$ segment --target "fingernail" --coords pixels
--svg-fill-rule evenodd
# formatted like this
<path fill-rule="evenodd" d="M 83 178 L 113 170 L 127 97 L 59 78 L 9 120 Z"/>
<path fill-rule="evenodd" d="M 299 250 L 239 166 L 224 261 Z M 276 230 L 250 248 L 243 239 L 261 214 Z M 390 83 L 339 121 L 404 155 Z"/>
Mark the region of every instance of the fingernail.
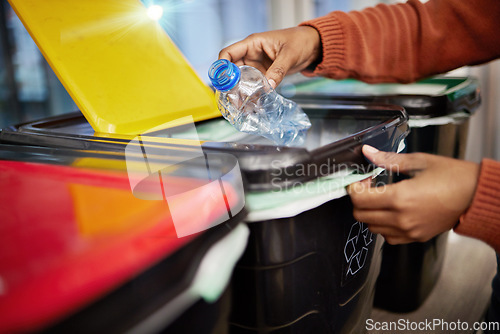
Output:
<path fill-rule="evenodd" d="M 380 151 L 375 148 L 369 145 L 364 145 L 363 147 L 363 151 L 367 153 L 374 154 L 379 152 Z"/>
<path fill-rule="evenodd" d="M 268 81 L 272 88 L 275 89 L 276 87 L 276 83 L 273 79 L 269 79 Z"/>

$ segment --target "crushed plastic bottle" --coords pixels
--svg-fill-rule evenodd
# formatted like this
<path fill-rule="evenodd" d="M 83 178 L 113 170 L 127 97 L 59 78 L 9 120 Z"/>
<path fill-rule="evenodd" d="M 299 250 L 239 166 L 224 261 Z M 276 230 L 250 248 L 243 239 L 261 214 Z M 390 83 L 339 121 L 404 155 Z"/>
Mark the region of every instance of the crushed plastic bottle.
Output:
<path fill-rule="evenodd" d="M 237 130 L 247 133 L 261 135 L 273 141 L 278 145 L 291 146 L 298 146 L 304 143 L 307 132 L 311 125 L 309 118 L 296 103 L 281 96 L 272 88 L 263 74 L 254 67 L 244 65 L 239 67 L 224 58 L 213 63 L 209 70 L 209 76 L 213 86 L 217 90 L 216 94 L 218 107 L 222 114 Z"/>

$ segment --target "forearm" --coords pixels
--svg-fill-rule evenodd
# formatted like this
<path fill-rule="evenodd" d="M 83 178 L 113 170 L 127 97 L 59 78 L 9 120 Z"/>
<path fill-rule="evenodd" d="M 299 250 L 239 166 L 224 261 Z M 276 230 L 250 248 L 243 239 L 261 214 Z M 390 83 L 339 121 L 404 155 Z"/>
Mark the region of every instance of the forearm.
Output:
<path fill-rule="evenodd" d="M 452 0 L 432 0 L 424 4 L 415 0 L 411 0 L 404 4 L 388 5 L 382 4 L 372 8 L 347 13 L 333 12 L 325 16 L 300 24 L 312 26 L 319 31 L 323 48 L 320 63 L 307 74 L 321 75 L 337 79 L 354 78 L 369 82 L 409 82 L 432 75 L 445 72 L 464 65 L 472 65 L 489 61 L 500 56 L 500 24 L 498 20 L 500 16 L 500 0 L 478 0 L 474 1 Z"/>
<path fill-rule="evenodd" d="M 478 183 L 472 203 L 468 210 L 460 217 L 460 223 L 454 228 L 457 233 L 479 239 L 491 245 L 498 252 L 500 252 L 500 163 L 492 160 L 484 159 L 481 165 L 481 169 Z"/>

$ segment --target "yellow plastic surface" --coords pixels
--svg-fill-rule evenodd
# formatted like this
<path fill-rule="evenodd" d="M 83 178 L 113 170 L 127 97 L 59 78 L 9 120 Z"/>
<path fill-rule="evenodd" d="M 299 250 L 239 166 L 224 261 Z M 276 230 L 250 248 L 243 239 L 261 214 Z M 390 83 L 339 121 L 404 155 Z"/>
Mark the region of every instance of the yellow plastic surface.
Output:
<path fill-rule="evenodd" d="M 197 121 L 220 116 L 216 106 L 214 95 L 198 76 L 158 23 L 147 16 L 145 6 L 138 0 L 91 0 L 79 1 L 57 0 L 8 0 L 56 74 L 96 132 L 127 134 L 141 134 L 166 122 L 190 115 Z"/>

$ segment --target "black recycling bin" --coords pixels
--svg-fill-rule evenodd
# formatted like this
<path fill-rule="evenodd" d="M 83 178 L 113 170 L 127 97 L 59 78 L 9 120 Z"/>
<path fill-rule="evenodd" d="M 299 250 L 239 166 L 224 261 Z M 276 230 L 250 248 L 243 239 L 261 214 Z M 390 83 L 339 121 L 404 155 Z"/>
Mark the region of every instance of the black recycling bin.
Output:
<path fill-rule="evenodd" d="M 128 156 L 127 167 L 123 155 L 105 152 L 0 144 L 0 208 L 4 218 L 0 235 L 0 274 L 4 288 L 0 297 L 0 332 L 111 333 L 132 332 L 141 333 L 185 333 L 194 332 L 217 333 L 227 332 L 228 294 L 227 285 L 236 261 L 244 250 L 248 237 L 248 227 L 242 223 L 245 215 L 243 192 L 231 192 L 238 187 L 238 178 L 224 178 L 223 185 L 226 194 L 232 193 L 232 200 L 227 208 L 209 200 L 207 194 L 197 190 L 208 184 L 198 177 L 208 172 L 205 161 L 183 162 L 182 169 L 162 178 L 165 187 L 181 183 L 185 190 L 191 191 L 189 201 L 176 203 L 152 200 L 147 201 L 133 196 L 130 187 L 131 159 L 140 166 L 140 160 Z M 236 159 L 227 155 L 212 154 L 209 158 L 211 173 L 228 174 L 227 166 Z M 206 212 L 198 215 L 196 220 L 189 216 L 172 215 L 173 209 L 188 212 L 193 205 Z M 232 209 L 232 216 L 221 224 L 212 224 L 228 213 Z M 191 233 L 180 234 L 182 224 L 191 226 Z M 146 183 L 154 190 L 154 182 L 145 178 Z"/>
<path fill-rule="evenodd" d="M 474 113 L 480 104 L 480 94 L 477 81 L 473 78 L 444 76 L 431 78 L 412 84 L 379 84 L 371 85 L 354 80 L 344 80 L 338 81 L 321 78 L 284 83 L 281 93 L 297 101 L 311 101 L 329 103 L 339 100 L 356 101 L 365 101 L 396 104 L 404 107 L 408 114 L 411 131 L 406 139 L 405 153 L 422 152 L 457 158 L 464 158 L 470 116 Z M 446 247 L 447 233 L 443 233 L 427 242 L 402 245 L 384 245 L 383 257 L 380 275 L 377 282 L 375 300 L 375 306 L 395 312 L 409 312 L 418 308 L 431 292 L 440 274 Z M 393 176 L 395 183 L 405 177 L 401 175 Z"/>
<path fill-rule="evenodd" d="M 369 232 L 367 226 L 355 220 L 352 215 L 352 206 L 344 188 L 348 184 L 376 174 L 377 170 L 364 159 L 361 150 L 362 144 L 369 144 L 383 150 L 396 151 L 408 133 L 407 116 L 402 107 L 380 104 L 340 104 L 302 105 L 313 124 L 302 147 L 278 147 L 266 138 L 237 132 L 227 121 L 221 118 L 196 123 L 196 137 L 183 126 L 141 136 L 141 143 L 150 157 L 161 157 L 172 147 L 189 149 L 179 139 L 200 139 L 203 143 L 201 147 L 204 154 L 229 153 L 237 158 L 244 181 L 248 226 L 250 230 L 249 243 L 234 271 L 229 288 L 230 297 L 229 333 L 300 333 L 315 330 L 322 333 L 352 333 L 364 330 L 364 322 L 371 312 L 375 284 L 380 265 L 381 239 Z M 0 141 L 17 145 L 36 145 L 53 148 L 89 151 L 96 150 L 122 154 L 130 142 L 130 138 L 95 133 L 79 112 L 67 115 L 7 128 L 0 131 Z"/>

